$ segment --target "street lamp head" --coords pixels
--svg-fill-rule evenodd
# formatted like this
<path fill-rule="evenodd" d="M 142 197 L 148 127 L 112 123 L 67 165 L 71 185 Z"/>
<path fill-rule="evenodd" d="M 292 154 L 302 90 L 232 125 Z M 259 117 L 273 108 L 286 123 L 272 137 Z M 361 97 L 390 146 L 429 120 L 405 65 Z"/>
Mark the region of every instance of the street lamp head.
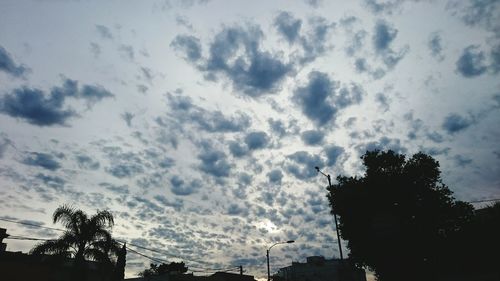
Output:
<path fill-rule="evenodd" d="M 285 243 L 294 243 L 296 241 L 292 240 L 290 240 Z"/>
<path fill-rule="evenodd" d="M 318 166 L 315 166 L 315 168 L 319 174 L 320 170 Z"/>

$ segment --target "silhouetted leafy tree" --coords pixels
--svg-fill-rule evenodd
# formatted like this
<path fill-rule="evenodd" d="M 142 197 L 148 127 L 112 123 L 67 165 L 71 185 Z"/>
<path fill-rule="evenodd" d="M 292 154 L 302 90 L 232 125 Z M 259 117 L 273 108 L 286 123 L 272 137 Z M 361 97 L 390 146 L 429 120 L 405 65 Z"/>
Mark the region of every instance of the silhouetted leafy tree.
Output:
<path fill-rule="evenodd" d="M 186 272 L 187 272 L 188 268 L 186 267 L 184 262 L 172 262 L 168 264 L 164 263 L 163 263 L 159 265 L 155 264 L 150 264 L 150 268 L 143 271 L 139 273 L 139 276 L 144 277 L 156 276 L 166 274 L 182 274 Z"/>
<path fill-rule="evenodd" d="M 105 266 L 112 266 L 112 259 L 117 253 L 119 249 L 118 245 L 112 238 L 109 230 L 114 224 L 114 220 L 112 214 L 108 211 L 99 211 L 89 218 L 85 212 L 64 205 L 57 208 L 53 214 L 53 223 L 61 222 L 66 229 L 64 233 L 59 239 L 42 242 L 34 247 L 30 252 L 35 255 L 42 254 L 56 255 L 62 257 L 74 258 L 75 268 L 75 279 L 85 279 L 85 260 L 91 260 L 100 262 Z"/>
<path fill-rule="evenodd" d="M 144 277 L 156 276 L 166 274 L 181 274 L 186 273 L 188 269 L 184 263 L 185 262 L 172 262 L 168 264 L 164 263 L 163 263 L 159 265 L 153 263 L 149 265 L 149 268 L 144 270 L 139 273 L 139 276 Z"/>
<path fill-rule="evenodd" d="M 367 170 L 362 177 L 337 177 L 338 182 L 329 191 L 328 197 L 332 211 L 341 217 L 339 227 L 343 239 L 348 240 L 349 256 L 357 266 L 367 266 L 376 272 L 378 279 L 383 281 L 404 280 L 431 280 L 442 270 L 442 260 L 450 257 L 445 246 L 450 237 L 459 234 L 473 219 L 473 207 L 467 203 L 454 200 L 448 187 L 441 181 L 439 163 L 430 156 L 419 152 L 408 159 L 403 155 L 390 151 L 385 152 L 377 151 L 367 152 L 361 158 Z"/>

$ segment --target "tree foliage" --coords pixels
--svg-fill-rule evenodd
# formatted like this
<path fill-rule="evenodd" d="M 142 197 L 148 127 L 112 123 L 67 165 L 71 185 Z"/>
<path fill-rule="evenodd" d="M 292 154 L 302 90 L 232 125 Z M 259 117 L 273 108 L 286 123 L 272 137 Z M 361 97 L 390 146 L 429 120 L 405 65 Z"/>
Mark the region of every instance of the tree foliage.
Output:
<path fill-rule="evenodd" d="M 417 153 L 408 159 L 403 155 L 388 151 L 372 151 L 365 154 L 362 158 L 366 171 L 362 177 L 353 177 L 339 176 L 336 184 L 329 188 L 328 197 L 332 212 L 340 216 L 339 230 L 343 239 L 347 240 L 351 260 L 360 266 L 368 266 L 375 271 L 379 279 L 384 281 L 401 280 L 433 280 L 429 277 L 441 273 L 451 258 L 449 252 L 451 237 L 459 237 L 474 219 L 473 207 L 468 203 L 455 200 L 450 189 L 441 181 L 439 163 L 430 156 L 422 153 Z"/>
<path fill-rule="evenodd" d="M 160 275 L 169 274 L 182 274 L 188 271 L 188 267 L 186 267 L 184 262 L 172 262 L 168 264 L 164 263 L 157 265 L 159 264 L 150 264 L 150 268 L 143 271 L 139 273 L 139 276 L 144 277 L 156 276 Z"/>
<path fill-rule="evenodd" d="M 74 258 L 75 266 L 82 272 L 85 260 L 97 261 L 106 266 L 112 266 L 115 258 L 119 250 L 118 244 L 111 238 L 110 230 L 114 224 L 113 215 L 108 211 L 99 211 L 90 217 L 83 211 L 64 205 L 57 208 L 53 214 L 53 223 L 60 222 L 66 229 L 64 233 L 60 238 L 43 242 L 35 246 L 30 252 L 35 255 L 44 254 L 55 255 L 61 257 Z"/>

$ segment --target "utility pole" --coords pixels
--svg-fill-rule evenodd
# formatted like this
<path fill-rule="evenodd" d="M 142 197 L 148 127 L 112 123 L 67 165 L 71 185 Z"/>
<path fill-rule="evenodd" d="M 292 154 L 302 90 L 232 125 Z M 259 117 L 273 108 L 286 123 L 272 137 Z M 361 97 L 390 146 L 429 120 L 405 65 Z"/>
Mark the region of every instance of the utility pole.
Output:
<path fill-rule="evenodd" d="M 239 268 L 240 270 L 240 275 L 243 275 L 243 268 L 240 264 Z"/>
<path fill-rule="evenodd" d="M 341 263 L 343 263 L 343 255 L 341 243 L 341 239 L 338 226 L 337 217 L 335 213 L 333 213 L 336 230 L 338 245 Z M 328 179 L 329 189 L 332 190 L 333 188 L 332 184 L 331 183 L 331 176 L 328 174 L 323 173 L 319 168 L 319 167 L 316 166 L 315 169 L 316 169 L 318 173 L 320 173 Z"/>
<path fill-rule="evenodd" d="M 267 249 L 267 255 L 266 253 L 267 261 L 267 270 L 268 276 L 267 280 L 270 281 L 270 271 L 269 256 L 269 249 Z"/>

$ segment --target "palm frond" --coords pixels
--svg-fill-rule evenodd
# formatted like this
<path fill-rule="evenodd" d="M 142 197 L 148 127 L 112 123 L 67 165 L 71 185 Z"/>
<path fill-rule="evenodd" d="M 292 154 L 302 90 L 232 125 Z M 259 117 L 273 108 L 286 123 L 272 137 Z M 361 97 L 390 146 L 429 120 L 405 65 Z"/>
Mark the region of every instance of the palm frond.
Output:
<path fill-rule="evenodd" d="M 114 224 L 114 220 L 113 216 L 109 211 L 105 210 L 101 211 L 99 211 L 94 215 L 90 218 L 90 222 L 97 227 L 101 228 L 104 227 L 112 227 Z"/>
<path fill-rule="evenodd" d="M 109 256 L 106 252 L 96 248 L 86 248 L 84 252 L 84 256 L 88 259 L 95 261 L 100 262 L 107 264 L 111 264 L 112 262 Z"/>
<path fill-rule="evenodd" d="M 62 205 L 55 210 L 53 214 L 53 223 L 61 222 L 66 228 L 70 229 L 73 222 L 73 217 L 75 210 L 71 207 L 67 205 Z"/>
<path fill-rule="evenodd" d="M 43 254 L 56 255 L 60 256 L 69 257 L 71 256 L 71 252 L 69 251 L 70 247 L 65 241 L 59 239 L 57 240 L 52 240 L 46 241 L 36 245 L 30 252 L 33 255 L 39 255 Z"/>

